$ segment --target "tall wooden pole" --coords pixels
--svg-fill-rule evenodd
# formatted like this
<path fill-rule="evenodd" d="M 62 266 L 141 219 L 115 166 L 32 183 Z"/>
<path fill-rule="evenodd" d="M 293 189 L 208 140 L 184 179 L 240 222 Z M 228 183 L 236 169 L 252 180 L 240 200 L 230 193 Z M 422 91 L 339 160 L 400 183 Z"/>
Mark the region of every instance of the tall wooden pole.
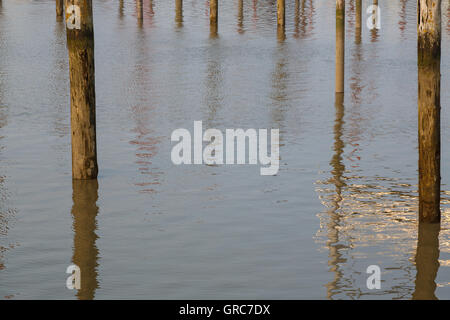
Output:
<path fill-rule="evenodd" d="M 210 28 L 211 34 L 216 34 L 218 30 L 218 0 L 210 0 Z"/>
<path fill-rule="evenodd" d="M 66 13 L 67 43 L 69 56 L 71 107 L 71 128 L 72 150 L 72 173 L 73 179 L 96 179 L 98 173 L 96 139 L 96 121 L 95 78 L 94 51 L 94 38 L 92 4 L 92 0 L 65 0 Z"/>
<path fill-rule="evenodd" d="M 356 0 L 356 14 L 355 33 L 355 41 L 357 44 L 361 43 L 362 31 L 362 0 Z"/>
<path fill-rule="evenodd" d="M 336 0 L 336 63 L 336 76 L 335 85 L 336 93 L 340 93 L 344 92 L 344 75 L 345 53 L 345 0 Z"/>
<path fill-rule="evenodd" d="M 440 222 L 440 70 L 441 48 L 441 0 L 418 0 L 418 121 L 419 159 L 419 222 Z"/>
<path fill-rule="evenodd" d="M 284 27 L 285 25 L 285 0 L 277 0 L 277 25 L 280 26 Z"/>
<path fill-rule="evenodd" d="M 63 17 L 64 13 L 64 0 L 56 0 L 56 15 L 58 18 Z M 1 0 L 0 1 L 1 3 Z"/>

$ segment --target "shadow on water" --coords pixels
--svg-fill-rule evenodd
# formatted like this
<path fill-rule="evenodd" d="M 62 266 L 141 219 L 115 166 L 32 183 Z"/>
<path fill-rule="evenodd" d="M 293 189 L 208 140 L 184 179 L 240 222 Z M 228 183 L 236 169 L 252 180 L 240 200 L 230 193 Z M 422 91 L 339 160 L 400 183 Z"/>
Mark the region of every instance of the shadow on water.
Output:
<path fill-rule="evenodd" d="M 73 205 L 72 210 L 74 237 L 73 254 L 72 262 L 80 268 L 81 274 L 81 288 L 77 291 L 76 296 L 79 300 L 90 300 L 95 298 L 95 291 L 99 288 L 98 277 L 98 266 L 99 252 L 96 243 L 98 237 L 96 233 L 97 229 L 97 217 L 99 210 L 97 205 L 98 195 L 98 180 L 73 180 L 72 186 L 73 188 Z"/>
<path fill-rule="evenodd" d="M 416 272 L 415 290 L 412 296 L 413 300 L 437 300 L 437 297 L 435 296 L 436 284 L 435 280 L 439 269 L 439 257 L 440 253 L 439 246 L 439 236 L 441 224 L 437 223 L 421 223 L 419 225 L 418 240 L 415 261 L 417 273 Z"/>

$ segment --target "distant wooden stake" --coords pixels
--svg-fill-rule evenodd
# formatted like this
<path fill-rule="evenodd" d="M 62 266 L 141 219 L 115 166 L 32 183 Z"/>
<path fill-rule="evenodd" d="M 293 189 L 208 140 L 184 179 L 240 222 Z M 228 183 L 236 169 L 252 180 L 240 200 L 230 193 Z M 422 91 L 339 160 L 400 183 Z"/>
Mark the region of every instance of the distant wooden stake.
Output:
<path fill-rule="evenodd" d="M 57 17 L 62 17 L 64 13 L 64 0 L 56 0 L 56 13 Z M 1 3 L 1 0 L 0 1 Z"/>
<path fill-rule="evenodd" d="M 344 92 L 344 75 L 345 53 L 345 0 L 336 0 L 336 78 L 335 82 L 336 89 L 336 93 L 340 93 Z"/>
<path fill-rule="evenodd" d="M 94 49 L 94 39 L 92 5 L 92 0 L 65 0 L 66 13 L 67 43 L 69 56 L 71 107 L 71 128 L 72 150 L 72 173 L 73 179 L 95 179 L 98 173 L 96 139 L 95 82 Z"/>
<path fill-rule="evenodd" d="M 280 26 L 284 27 L 285 25 L 285 0 L 277 0 L 277 25 Z"/>
<path fill-rule="evenodd" d="M 441 0 L 418 0 L 418 105 L 418 129 L 419 151 L 419 222 L 440 222 L 440 70 L 441 48 Z"/>
<path fill-rule="evenodd" d="M 137 0 L 137 17 L 139 25 L 141 26 L 143 22 L 143 0 Z"/>
<path fill-rule="evenodd" d="M 357 44 L 361 43 L 362 31 L 362 0 L 356 0 L 356 16 L 355 35 L 355 41 Z"/>
<path fill-rule="evenodd" d="M 179 27 L 180 25 L 181 27 L 183 20 L 183 0 L 175 0 L 175 10 L 176 12 L 175 17 L 175 21 Z"/>
<path fill-rule="evenodd" d="M 218 0 L 210 0 L 210 21 L 211 33 L 213 34 L 217 33 L 218 29 Z"/>
<path fill-rule="evenodd" d="M 238 5 L 238 30 L 241 34 L 243 31 L 244 13 L 243 6 L 243 0 L 239 0 Z"/>

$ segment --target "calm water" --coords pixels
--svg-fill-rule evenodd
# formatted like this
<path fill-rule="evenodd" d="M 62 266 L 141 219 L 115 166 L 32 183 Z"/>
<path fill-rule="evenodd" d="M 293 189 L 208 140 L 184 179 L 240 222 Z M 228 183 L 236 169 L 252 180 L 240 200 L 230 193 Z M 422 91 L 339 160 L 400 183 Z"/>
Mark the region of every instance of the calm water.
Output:
<path fill-rule="evenodd" d="M 450 133 L 450 9 L 447 1 L 443 1 L 442 104 L 442 231 L 432 233 L 418 247 L 417 208 L 417 119 L 416 0 L 380 0 L 382 29 L 373 33 L 364 26 L 361 46 L 354 43 L 354 0 L 346 3 L 346 91 L 343 105 L 334 104 L 335 2 L 331 0 L 300 0 L 299 13 L 295 13 L 295 1 L 287 1 L 286 41 L 276 41 L 276 1 L 244 0 L 244 19 L 239 19 L 238 0 L 220 1 L 219 38 L 209 38 L 209 1 L 184 0 L 184 24 L 175 23 L 174 1 L 144 1 L 144 23 L 138 26 L 134 1 L 125 0 L 122 10 L 116 0 L 94 0 L 96 57 L 97 123 L 100 176 L 97 183 L 73 183 L 71 177 L 68 63 L 64 24 L 55 20 L 55 1 L 5 0 L 0 8 L 0 299 L 157 298 L 378 299 L 409 299 L 416 296 L 450 299 L 450 173 L 448 169 Z M 203 120 L 204 128 L 280 128 L 281 164 L 278 176 L 259 176 L 259 166 L 174 166 L 170 159 L 172 130 L 183 127 L 192 131 L 194 120 Z M 82 289 L 78 292 L 66 289 L 66 268 L 74 262 L 82 268 Z M 381 291 L 366 289 L 366 267 L 376 264 L 382 269 Z M 371 3 L 364 0 L 363 12 Z"/>

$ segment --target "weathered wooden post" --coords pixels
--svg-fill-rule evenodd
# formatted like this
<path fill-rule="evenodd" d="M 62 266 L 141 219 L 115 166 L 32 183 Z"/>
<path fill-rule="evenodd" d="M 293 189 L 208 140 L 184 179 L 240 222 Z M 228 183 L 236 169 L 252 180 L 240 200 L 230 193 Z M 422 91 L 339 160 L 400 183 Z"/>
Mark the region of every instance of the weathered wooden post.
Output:
<path fill-rule="evenodd" d="M 356 0 L 356 14 L 355 33 L 355 41 L 357 44 L 361 43 L 362 33 L 362 0 Z"/>
<path fill-rule="evenodd" d="M 74 264 L 80 268 L 80 288 L 78 289 L 77 296 L 79 300 L 91 300 L 95 298 L 95 292 L 98 287 L 98 274 L 97 270 L 98 264 L 98 249 L 96 245 L 96 241 L 98 237 L 96 233 L 97 225 L 97 221 L 98 207 L 96 203 L 98 198 L 98 184 L 97 180 L 73 180 L 73 203 L 72 212 L 74 237 L 73 252 L 73 256 L 72 260 Z"/>
<path fill-rule="evenodd" d="M 284 29 L 285 23 L 285 0 L 277 0 L 277 25 L 283 27 Z"/>
<path fill-rule="evenodd" d="M 239 0 L 238 5 L 238 31 L 239 33 L 243 33 L 243 24 L 244 20 L 243 7 L 243 0 Z"/>
<path fill-rule="evenodd" d="M 56 14 L 58 18 L 62 18 L 64 13 L 64 0 L 56 0 Z M 0 1 L 1 3 L 1 0 Z"/>
<path fill-rule="evenodd" d="M 67 43 L 69 55 L 71 110 L 72 166 L 72 175 L 73 179 L 96 179 L 98 173 L 96 139 L 96 121 L 95 78 L 94 53 L 94 38 L 92 4 L 92 0 L 65 0 L 66 13 Z"/>
<path fill-rule="evenodd" d="M 123 18 L 124 14 L 124 0 L 119 0 L 119 17 L 122 18 Z"/>
<path fill-rule="evenodd" d="M 336 93 L 340 93 L 344 92 L 344 75 L 345 53 L 345 0 L 336 0 L 336 63 L 336 76 L 335 85 Z"/>
<path fill-rule="evenodd" d="M 175 10 L 176 12 L 175 17 L 175 21 L 179 27 L 181 27 L 183 22 L 183 0 L 175 0 Z"/>
<path fill-rule="evenodd" d="M 143 22 L 143 0 L 137 0 L 137 17 L 139 26 L 142 26 Z"/>
<path fill-rule="evenodd" d="M 440 70 L 441 48 L 441 0 L 418 0 L 418 97 L 418 122 L 419 158 L 419 222 L 440 222 Z"/>
<path fill-rule="evenodd" d="M 218 30 L 218 0 L 210 0 L 210 31 L 212 35 L 217 34 Z"/>

